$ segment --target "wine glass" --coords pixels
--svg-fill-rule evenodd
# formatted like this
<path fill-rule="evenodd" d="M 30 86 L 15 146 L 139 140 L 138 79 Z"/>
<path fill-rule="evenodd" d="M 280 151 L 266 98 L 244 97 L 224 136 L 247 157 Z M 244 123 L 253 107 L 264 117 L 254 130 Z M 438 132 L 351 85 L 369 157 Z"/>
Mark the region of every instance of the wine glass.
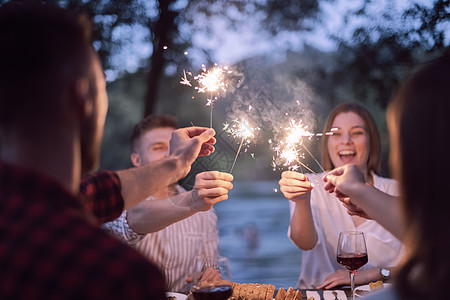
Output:
<path fill-rule="evenodd" d="M 350 274 L 351 288 L 352 299 L 355 300 L 354 289 L 355 275 L 356 277 L 357 270 L 368 262 L 368 257 L 366 244 L 365 240 L 364 233 L 359 231 L 343 231 L 345 232 L 340 232 L 338 241 L 337 252 L 337 262 L 341 264 L 347 268 Z"/>
<path fill-rule="evenodd" d="M 213 257 L 209 257 L 201 255 L 196 257 L 195 262 L 195 268 L 193 276 L 193 286 L 191 291 L 195 300 L 206 300 L 210 299 L 225 300 L 232 296 L 232 292 L 231 273 L 228 258 L 223 256 Z"/>

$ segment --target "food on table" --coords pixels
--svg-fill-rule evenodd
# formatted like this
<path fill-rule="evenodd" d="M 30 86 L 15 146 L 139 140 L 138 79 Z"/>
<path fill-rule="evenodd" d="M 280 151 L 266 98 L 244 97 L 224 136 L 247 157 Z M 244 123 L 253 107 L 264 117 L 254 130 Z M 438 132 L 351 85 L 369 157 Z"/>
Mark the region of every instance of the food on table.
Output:
<path fill-rule="evenodd" d="M 273 300 L 275 297 L 275 300 L 302 300 L 302 294 L 300 291 L 290 287 L 286 290 L 280 287 L 275 295 L 276 286 L 269 284 L 243 283 L 241 284 L 222 280 L 211 282 L 203 282 L 199 283 L 199 288 L 211 286 L 222 286 L 231 285 L 232 289 L 232 294 L 229 300 Z M 188 295 L 187 300 L 191 300 L 194 299 L 192 292 Z"/>
<path fill-rule="evenodd" d="M 369 285 L 370 290 L 373 291 L 379 289 L 384 288 L 383 281 L 380 280 L 375 282 L 370 282 Z"/>
<path fill-rule="evenodd" d="M 286 291 L 281 287 L 275 295 L 274 294 L 276 289 L 274 285 L 268 284 L 242 283 L 244 284 L 233 283 L 233 296 L 229 299 L 238 300 L 273 300 L 275 296 L 275 300 L 299 300 L 302 298 L 302 294 L 300 290 L 296 290 L 291 287 Z"/>
<path fill-rule="evenodd" d="M 276 295 L 275 300 L 280 300 L 285 299 L 286 294 L 286 290 L 282 289 L 284 288 L 279 288 L 279 289 Z"/>
<path fill-rule="evenodd" d="M 372 291 L 384 288 L 384 286 L 383 281 L 379 280 L 381 281 L 371 282 L 368 285 L 369 288 L 367 289 L 356 289 L 355 291 L 356 295 L 361 296 L 363 296 L 367 294 L 372 292 Z"/>
<path fill-rule="evenodd" d="M 233 283 L 233 293 L 230 299 L 237 300 L 247 300 L 245 299 L 252 300 L 272 300 L 275 289 L 275 286 L 271 285 L 264 284 L 246 283 L 243 284 Z"/>

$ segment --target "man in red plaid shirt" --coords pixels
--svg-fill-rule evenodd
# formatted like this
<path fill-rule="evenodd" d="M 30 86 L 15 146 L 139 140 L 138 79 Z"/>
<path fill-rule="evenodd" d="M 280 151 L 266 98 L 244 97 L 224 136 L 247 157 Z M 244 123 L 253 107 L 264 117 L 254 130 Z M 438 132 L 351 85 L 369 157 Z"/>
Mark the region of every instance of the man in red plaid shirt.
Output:
<path fill-rule="evenodd" d="M 89 21 L 50 4 L 34 4 L 30 1 L 12 1 L 0 7 L 0 125 L 2 145 L 0 168 L 0 299 L 165 299 L 164 280 L 160 271 L 134 250 L 111 238 L 98 227 L 99 223 L 117 218 L 122 210 L 135 204 L 162 186 L 166 186 L 185 176 L 198 155 L 207 155 L 214 151 L 214 130 L 195 127 L 176 130 L 172 136 L 170 156 L 147 166 L 116 172 L 103 171 L 87 178 L 92 181 L 83 192 L 84 197 L 79 196 L 80 177 L 96 168 L 99 161 L 99 151 L 107 108 L 106 82 L 98 57 L 91 46 Z M 145 179 L 147 189 L 120 182 L 139 182 Z"/>

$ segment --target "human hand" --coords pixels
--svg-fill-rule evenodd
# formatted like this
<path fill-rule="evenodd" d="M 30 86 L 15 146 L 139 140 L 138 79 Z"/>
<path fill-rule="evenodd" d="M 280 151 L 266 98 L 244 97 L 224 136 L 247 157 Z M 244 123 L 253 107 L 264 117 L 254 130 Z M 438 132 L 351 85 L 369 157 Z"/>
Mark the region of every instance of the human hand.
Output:
<path fill-rule="evenodd" d="M 213 281 L 222 280 L 222 278 L 219 270 L 212 267 L 209 267 L 205 269 L 201 275 L 199 282 L 207 281 L 211 282 Z M 191 283 L 193 280 L 193 275 L 189 275 L 186 279 L 186 281 L 187 283 Z"/>
<path fill-rule="evenodd" d="M 335 169 L 325 175 L 324 175 L 323 179 L 326 183 L 324 187 L 329 193 L 336 193 L 336 196 L 342 200 L 351 196 L 360 184 L 364 185 L 365 183 L 364 175 L 355 164 L 349 164 Z"/>
<path fill-rule="evenodd" d="M 214 129 L 202 127 L 187 127 L 175 130 L 172 134 L 170 142 L 170 155 L 177 157 L 179 161 L 178 166 L 180 170 L 178 178 L 182 178 L 188 174 L 192 164 L 198 156 L 207 156 L 215 151 L 214 145 L 217 140 L 213 137 L 215 133 Z"/>
<path fill-rule="evenodd" d="M 373 219 L 367 215 L 367 214 L 363 209 L 356 205 L 351 202 L 349 197 L 344 197 L 342 198 L 338 198 L 341 202 L 343 206 L 347 209 L 347 213 L 352 216 L 358 216 L 367 219 Z"/>
<path fill-rule="evenodd" d="M 354 215 L 362 217 L 367 219 L 371 219 L 358 205 L 353 202 L 351 197 L 360 186 L 365 184 L 364 176 L 357 166 L 353 164 L 349 164 L 335 169 L 324 176 L 323 179 L 326 183 L 324 187 L 330 193 L 334 192 L 336 196 L 341 202 L 346 209 L 348 214 L 353 216 Z"/>
<path fill-rule="evenodd" d="M 321 285 L 317 286 L 316 289 L 330 289 L 339 286 L 346 285 L 350 285 L 350 278 L 348 270 L 344 269 L 340 269 L 328 276 Z M 370 282 L 380 280 L 380 275 L 379 268 L 372 268 L 370 269 L 358 270 L 357 276 L 355 276 L 355 285 L 361 285 L 366 284 Z"/>
<path fill-rule="evenodd" d="M 307 177 L 303 174 L 298 172 L 292 171 L 286 171 L 282 173 L 282 177 L 279 182 L 280 190 L 286 198 L 290 200 L 295 202 L 305 200 L 309 200 L 310 196 L 310 192 L 313 188 Z"/>
<path fill-rule="evenodd" d="M 326 277 L 326 278 L 322 284 L 316 287 L 316 289 L 330 289 L 337 286 L 344 285 L 350 285 L 350 278 L 348 270 L 340 269 Z M 358 277 L 357 275 L 355 279 Z M 359 276 L 359 271 L 358 274 Z"/>
<path fill-rule="evenodd" d="M 233 177 L 231 174 L 222 172 L 214 171 L 210 171 L 206 172 L 203 172 L 196 175 L 194 187 L 191 192 L 193 203 L 192 209 L 199 211 L 206 211 L 212 208 L 215 203 L 228 199 L 228 191 L 232 189 L 233 187 L 232 183 Z"/>

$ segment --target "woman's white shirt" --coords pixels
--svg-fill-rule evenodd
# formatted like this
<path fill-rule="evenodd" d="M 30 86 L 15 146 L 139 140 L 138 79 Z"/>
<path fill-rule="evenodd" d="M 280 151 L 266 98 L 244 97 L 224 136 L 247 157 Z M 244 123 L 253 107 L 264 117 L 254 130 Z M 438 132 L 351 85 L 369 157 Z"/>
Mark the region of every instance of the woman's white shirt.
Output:
<path fill-rule="evenodd" d="M 313 249 L 302 252 L 302 259 L 299 280 L 297 286 L 299 288 L 314 288 L 323 283 L 326 277 L 338 270 L 344 267 L 336 262 L 336 255 L 338 236 L 341 231 L 354 231 L 356 230 L 364 232 L 367 246 L 369 262 L 360 269 L 379 267 L 388 267 L 395 266 L 400 261 L 403 250 L 403 246 L 401 242 L 376 222 L 372 220 L 367 220 L 358 226 L 355 226 L 352 218 L 334 194 L 331 194 L 324 190 L 324 183 L 322 178 L 325 173 L 319 174 L 307 174 L 309 181 L 314 184 L 314 188 L 311 192 L 311 206 L 315 227 L 318 234 L 318 241 Z M 398 196 L 398 186 L 395 180 L 378 176 L 373 173 L 374 187 L 386 193 L 394 196 Z M 289 200 L 291 219 L 293 214 L 295 203 Z M 287 233 L 290 238 L 290 226 Z"/>

